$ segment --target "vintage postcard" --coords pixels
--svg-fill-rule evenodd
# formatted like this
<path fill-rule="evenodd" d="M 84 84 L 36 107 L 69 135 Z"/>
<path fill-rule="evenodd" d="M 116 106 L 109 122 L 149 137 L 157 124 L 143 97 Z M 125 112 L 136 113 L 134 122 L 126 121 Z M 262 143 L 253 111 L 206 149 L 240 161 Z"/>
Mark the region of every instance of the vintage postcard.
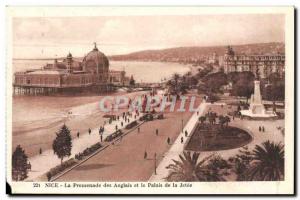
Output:
<path fill-rule="evenodd" d="M 7 6 L 7 15 L 6 105 L 7 181 L 12 194 L 178 194 L 186 195 L 199 194 L 259 194 L 294 195 L 294 7 L 88 7 L 15 7 Z"/>

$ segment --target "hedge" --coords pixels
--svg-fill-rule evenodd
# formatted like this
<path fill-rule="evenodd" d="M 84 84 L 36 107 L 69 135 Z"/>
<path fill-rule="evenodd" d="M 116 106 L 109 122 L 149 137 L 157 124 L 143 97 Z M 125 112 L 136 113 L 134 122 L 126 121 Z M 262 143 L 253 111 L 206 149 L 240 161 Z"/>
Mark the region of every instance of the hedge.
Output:
<path fill-rule="evenodd" d="M 124 133 L 120 130 L 117 130 L 117 131 L 106 137 L 104 141 L 107 142 L 109 142 L 122 135 Z"/>
<path fill-rule="evenodd" d="M 102 146 L 99 142 L 95 144 L 90 147 L 86 148 L 82 153 L 79 153 L 75 155 L 75 159 L 80 160 L 84 159 L 84 157 L 88 156 L 95 152 L 102 147 Z"/>
<path fill-rule="evenodd" d="M 63 162 L 62 164 L 50 169 L 46 174 L 46 175 L 48 179 L 48 181 L 50 181 L 52 177 L 62 172 L 66 169 L 77 164 L 77 161 L 73 158 L 72 158 L 68 160 Z"/>
<path fill-rule="evenodd" d="M 125 129 L 130 129 L 138 125 L 137 121 L 134 121 L 130 123 L 125 126 Z"/>

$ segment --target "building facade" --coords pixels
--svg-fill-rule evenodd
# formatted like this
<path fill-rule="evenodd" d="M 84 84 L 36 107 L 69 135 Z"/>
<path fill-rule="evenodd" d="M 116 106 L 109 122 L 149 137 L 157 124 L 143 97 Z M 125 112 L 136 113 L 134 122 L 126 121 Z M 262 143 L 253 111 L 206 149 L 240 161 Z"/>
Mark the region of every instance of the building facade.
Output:
<path fill-rule="evenodd" d="M 126 78 L 125 74 L 126 74 L 124 70 L 123 71 L 111 70 L 109 72 L 109 83 L 117 85 L 124 85 L 122 86 L 126 85 L 126 81 L 125 83 Z"/>
<path fill-rule="evenodd" d="M 225 73 L 236 72 L 249 71 L 255 74 L 258 72 L 260 76 L 260 78 L 266 78 L 272 73 L 279 73 L 281 77 L 282 76 L 284 75 L 285 65 L 285 55 L 283 54 L 279 54 L 257 55 L 248 55 L 242 54 L 236 55 L 232 48 L 233 47 L 228 46 L 226 50 L 225 55 L 220 57 L 219 60 L 219 65 L 223 68 Z"/>
<path fill-rule="evenodd" d="M 103 53 L 99 51 L 95 43 L 94 49 L 85 56 L 82 61 L 78 61 L 73 58 L 71 53 L 68 54 L 66 58 L 59 62 L 55 59 L 53 64 L 49 64 L 45 65 L 42 69 L 34 70 L 28 70 L 24 72 L 16 72 L 14 75 L 14 93 L 16 89 L 20 93 L 35 93 L 54 92 L 73 91 L 71 92 L 87 90 L 89 89 L 101 92 L 109 90 L 109 62 L 107 57 Z"/>

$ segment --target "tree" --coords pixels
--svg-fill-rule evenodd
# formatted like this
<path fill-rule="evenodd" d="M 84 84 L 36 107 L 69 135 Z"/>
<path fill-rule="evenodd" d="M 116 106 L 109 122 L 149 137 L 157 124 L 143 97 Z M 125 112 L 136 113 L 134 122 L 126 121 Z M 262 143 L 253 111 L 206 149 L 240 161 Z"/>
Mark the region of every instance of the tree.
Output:
<path fill-rule="evenodd" d="M 260 145 L 256 145 L 254 150 L 253 151 L 253 160 L 250 164 L 250 166 L 248 170 L 246 170 L 245 174 L 245 178 L 246 180 L 255 181 L 276 181 L 283 180 L 284 176 L 284 147 L 285 146 L 280 143 L 277 144 L 268 140 Z"/>
<path fill-rule="evenodd" d="M 224 116 L 223 115 L 219 115 L 218 118 L 220 126 L 221 124 L 222 129 L 223 127 L 226 122 L 226 120 Z"/>
<path fill-rule="evenodd" d="M 246 146 L 245 146 L 240 149 L 239 148 L 239 153 L 234 157 L 228 159 L 230 162 L 230 160 L 232 161 L 234 166 L 234 170 L 237 175 L 237 180 L 240 181 L 244 181 L 245 179 L 244 175 L 245 171 L 249 168 L 250 163 L 253 159 L 253 156 L 249 150 L 250 149 Z"/>
<path fill-rule="evenodd" d="M 201 123 L 202 125 L 206 120 L 206 116 L 201 116 L 200 115 L 199 120 Z"/>
<path fill-rule="evenodd" d="M 24 179 L 28 177 L 27 176 L 28 171 L 27 164 L 28 158 L 24 151 L 20 145 L 18 145 L 15 150 L 12 156 L 12 178 L 17 181 L 25 180 Z"/>
<path fill-rule="evenodd" d="M 207 117 L 210 124 L 214 124 L 216 122 L 217 114 L 213 112 L 208 112 Z"/>
<path fill-rule="evenodd" d="M 231 120 L 229 116 L 225 116 L 225 118 L 224 116 L 225 121 L 227 127 L 228 125 Z"/>
<path fill-rule="evenodd" d="M 176 73 L 174 73 L 172 78 L 174 81 L 174 86 L 176 91 L 177 91 L 178 83 L 178 81 L 180 77 L 180 75 Z"/>
<path fill-rule="evenodd" d="M 229 79 L 233 82 L 231 95 L 236 96 L 241 96 L 246 98 L 248 103 L 248 99 L 250 98 L 254 91 L 254 80 L 255 78 L 253 73 L 251 72 L 246 71 L 244 72 L 238 72 L 230 73 L 230 75 L 228 75 Z"/>
<path fill-rule="evenodd" d="M 209 90 L 209 92 L 219 92 L 221 87 L 222 86 L 227 84 L 227 75 L 223 72 L 219 72 L 215 73 L 212 73 L 205 76 L 203 80 Z"/>
<path fill-rule="evenodd" d="M 224 180 L 222 176 L 211 169 L 206 165 L 207 161 L 213 156 L 209 156 L 199 161 L 198 162 L 200 153 L 195 152 L 192 154 L 189 152 L 185 152 L 184 150 L 183 155 L 179 155 L 180 161 L 174 160 L 172 161 L 175 163 L 170 164 L 165 168 L 169 169 L 169 173 L 167 177 L 165 178 L 166 180 L 171 182 L 178 181 L 182 182 L 203 181 L 222 181 Z"/>
<path fill-rule="evenodd" d="M 58 158 L 62 159 L 61 160 L 61 165 L 64 157 L 69 157 L 71 154 L 72 144 L 72 140 L 71 136 L 70 131 L 66 125 L 64 124 L 61 128 L 57 134 L 56 132 L 56 137 L 54 141 L 52 146 L 55 154 L 57 154 Z"/>
<path fill-rule="evenodd" d="M 280 82 L 275 83 L 271 84 L 270 84 L 266 86 L 264 94 L 264 99 L 268 100 L 273 102 L 273 109 L 276 113 L 276 101 L 284 101 L 285 97 L 285 84 Z"/>

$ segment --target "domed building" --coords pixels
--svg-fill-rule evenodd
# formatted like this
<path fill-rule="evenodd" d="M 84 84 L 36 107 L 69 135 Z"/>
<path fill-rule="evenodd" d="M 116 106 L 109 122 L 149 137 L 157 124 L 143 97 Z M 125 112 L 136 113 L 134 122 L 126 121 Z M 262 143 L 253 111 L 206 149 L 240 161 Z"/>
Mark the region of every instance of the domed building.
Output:
<path fill-rule="evenodd" d="M 83 62 L 83 70 L 94 74 L 105 73 L 103 74 L 108 73 L 109 69 L 109 63 L 108 59 L 103 53 L 99 51 L 95 42 L 95 46 L 94 49 L 87 54 L 83 59 L 82 64 Z"/>
<path fill-rule="evenodd" d="M 60 63 L 55 59 L 53 64 L 46 64 L 42 69 L 34 70 L 28 70 L 24 72 L 16 72 L 14 75 L 14 89 L 17 89 L 16 93 L 32 93 L 37 94 L 41 93 L 62 92 L 71 92 L 69 93 L 88 91 L 102 92 L 110 90 L 109 75 L 109 61 L 105 54 L 99 51 L 97 47 L 96 43 L 94 43 L 94 48 L 84 57 L 82 61 L 74 58 L 70 52 Z"/>

